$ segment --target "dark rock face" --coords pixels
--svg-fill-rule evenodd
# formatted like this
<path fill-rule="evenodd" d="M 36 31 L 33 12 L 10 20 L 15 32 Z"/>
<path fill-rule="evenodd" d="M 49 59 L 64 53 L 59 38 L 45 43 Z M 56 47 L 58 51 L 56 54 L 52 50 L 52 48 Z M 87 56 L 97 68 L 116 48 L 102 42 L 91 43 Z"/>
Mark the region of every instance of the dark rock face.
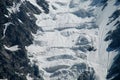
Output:
<path fill-rule="evenodd" d="M 114 51 L 118 52 L 118 55 L 114 58 L 114 62 L 113 62 L 111 67 L 110 68 L 108 72 L 107 79 L 114 80 L 120 80 L 120 49 L 119 51 L 120 45 L 120 21 L 119 20 L 117 21 L 116 22 L 113 26 L 114 27 L 116 27 L 116 29 L 112 31 L 109 31 L 107 34 L 107 38 L 106 36 L 105 41 L 111 40 L 111 43 L 109 45 L 107 50 L 110 51 L 116 50 Z M 112 20 L 106 25 L 112 24 L 111 23 L 117 19 L 118 19 L 118 18 L 120 15 L 120 10 L 116 10 L 109 18 Z M 120 0 L 116 0 L 116 3 L 115 5 L 118 6 L 116 4 L 119 4 L 120 2 Z"/>
<path fill-rule="evenodd" d="M 81 74 L 79 76 L 77 80 L 96 80 L 95 76 L 95 72 L 93 68 L 89 67 L 88 66 L 88 70 L 86 70 Z"/>
<path fill-rule="evenodd" d="M 119 43 L 120 39 L 120 21 L 118 20 L 117 20 L 115 24 L 112 26 L 117 28 L 116 29 L 112 31 L 109 31 L 107 34 L 107 38 L 106 36 L 105 41 L 112 40 L 112 41 L 109 46 L 108 48 L 112 50 L 114 50 L 120 47 L 120 41 Z M 120 15 L 120 10 L 116 10 L 109 18 L 110 18 L 110 22 L 106 25 L 112 24 L 111 23 L 117 19 L 119 19 L 118 18 Z"/>
<path fill-rule="evenodd" d="M 115 50 L 119 53 L 118 54 L 114 59 L 114 61 L 109 71 L 109 73 L 107 77 L 107 78 L 111 78 L 112 76 L 116 76 L 112 79 L 110 80 L 120 80 L 120 66 L 119 68 L 120 64 L 120 53 L 119 55 L 120 51 L 119 49 L 120 45 L 120 22 L 118 21 L 115 26 L 116 26 L 116 29 L 114 31 L 107 33 L 109 34 L 107 38 L 105 39 L 108 40 L 112 40 L 112 41 L 108 47 L 108 51 Z"/>
<path fill-rule="evenodd" d="M 42 8 L 46 14 L 49 13 L 49 9 L 48 8 L 49 6 L 45 0 L 36 0 L 37 4 L 42 7 Z"/>
<path fill-rule="evenodd" d="M 89 71 L 87 71 L 83 72 L 79 77 L 78 80 L 95 80 L 95 78 L 92 72 L 91 74 Z"/>
<path fill-rule="evenodd" d="M 39 71 L 37 66 L 36 65 L 30 66 L 29 63 L 29 59 L 27 57 L 27 53 L 25 49 L 25 46 L 27 46 L 31 44 L 33 39 L 31 32 L 34 33 L 36 33 L 38 26 L 35 24 L 36 20 L 36 19 L 33 14 L 40 14 L 41 12 L 40 10 L 29 2 L 27 1 L 25 1 L 22 3 L 21 0 L 0 0 L 0 79 L 17 80 L 26 80 L 26 76 L 28 73 L 36 80 L 40 80 L 43 78 L 39 75 Z M 12 52 L 5 49 L 3 45 L 11 46 L 18 45 L 20 49 L 20 50 Z M 19 6 L 19 11 L 18 11 L 11 13 L 6 9 L 9 8 L 13 6 L 13 4 L 14 2 L 16 6 L 19 3 L 21 3 L 20 8 Z M 42 1 L 38 0 L 36 1 L 42 2 L 38 4 L 43 7 L 44 10 L 45 8 L 45 13 L 47 13 L 49 12 L 48 8 L 48 4 L 43 0 Z M 4 35 L 5 23 L 7 23 L 10 22 L 13 24 L 8 25 L 5 33 L 5 37 L 3 38 L 2 38 Z M 8 17 L 4 16 L 7 15 Z M 26 14 L 29 13 L 29 15 Z M 46 5 L 43 5 L 44 4 Z"/>

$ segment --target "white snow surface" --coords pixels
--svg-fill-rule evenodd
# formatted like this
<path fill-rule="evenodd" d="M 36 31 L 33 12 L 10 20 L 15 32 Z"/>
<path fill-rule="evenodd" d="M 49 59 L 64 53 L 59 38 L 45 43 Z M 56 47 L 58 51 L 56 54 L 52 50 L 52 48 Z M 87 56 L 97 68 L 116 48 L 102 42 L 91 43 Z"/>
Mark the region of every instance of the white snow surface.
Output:
<path fill-rule="evenodd" d="M 20 50 L 19 46 L 17 45 L 16 45 L 9 47 L 5 45 L 4 44 L 4 48 L 7 50 L 12 51 L 16 51 Z"/>
<path fill-rule="evenodd" d="M 22 3 L 18 3 L 16 6 L 16 3 L 14 3 L 12 4 L 14 5 L 9 8 L 6 9 L 11 13 L 14 13 L 19 12 L 19 8 L 21 4 Z"/>
<path fill-rule="evenodd" d="M 34 80 L 31 76 L 30 78 L 30 74 L 27 74 L 26 78 L 28 79 L 26 80 Z"/>
<path fill-rule="evenodd" d="M 108 5 L 102 12 L 101 9 L 103 7 L 90 6 L 91 2 L 91 0 L 46 0 L 49 4 L 50 13 L 48 14 L 43 13 L 39 15 L 34 14 L 37 19 L 36 23 L 39 27 L 43 29 L 43 31 L 38 30 L 36 34 L 33 34 L 34 38 L 33 44 L 29 46 L 25 46 L 28 52 L 28 56 L 32 65 L 34 62 L 38 65 L 41 72 L 40 74 L 44 77 L 45 80 L 59 80 L 59 78 L 62 80 L 77 80 L 77 79 L 80 74 L 79 72 L 72 73 L 75 75 L 73 76 L 69 75 L 69 73 L 66 77 L 63 75 L 58 75 L 54 77 L 51 77 L 55 72 L 59 71 L 66 70 L 67 72 L 72 70 L 70 70 L 73 65 L 78 64 L 84 63 L 95 70 L 96 78 L 98 80 L 106 80 L 107 71 L 112 63 L 113 59 L 116 54 L 114 51 L 109 53 L 105 50 L 110 42 L 105 42 L 104 39 L 107 32 L 112 28 L 112 23 L 111 26 L 106 25 L 109 21 L 109 16 L 117 9 L 114 5 L 115 1 L 113 0 L 109 1 Z M 89 12 L 92 10 L 95 11 L 91 14 L 93 14 L 93 16 L 82 18 L 73 13 L 80 10 L 81 9 L 83 9 Z M 50 72 L 45 69 L 47 68 L 50 70 L 62 65 L 65 67 L 61 67 L 55 71 Z M 89 46 L 93 46 L 92 47 L 97 50 L 91 51 L 89 51 L 85 48 Z M 38 6 L 34 0 L 29 0 L 32 4 L 38 7 Z M 93 23 L 95 23 L 99 26 L 95 28 Z M 60 57 L 64 55 L 68 56 L 66 58 Z M 68 66 L 67 68 L 64 66 Z M 39 9 L 41 9 L 40 6 Z"/>
<path fill-rule="evenodd" d="M 12 22 L 8 22 L 3 25 L 5 26 L 3 32 L 3 37 L 0 39 L 4 39 L 5 38 L 5 34 L 7 29 L 10 24 L 14 24 Z"/>

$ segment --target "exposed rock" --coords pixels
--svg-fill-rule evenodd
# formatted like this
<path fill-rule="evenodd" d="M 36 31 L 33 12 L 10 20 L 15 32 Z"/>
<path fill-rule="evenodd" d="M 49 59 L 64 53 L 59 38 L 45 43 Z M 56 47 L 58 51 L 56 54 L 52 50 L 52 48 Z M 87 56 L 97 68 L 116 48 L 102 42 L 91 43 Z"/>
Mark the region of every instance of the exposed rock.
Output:
<path fill-rule="evenodd" d="M 36 19 L 33 14 L 39 14 L 42 12 L 39 9 L 29 2 L 28 1 L 18 0 L 1 0 L 0 3 L 0 79 L 17 80 L 26 80 L 26 77 L 28 73 L 36 80 L 41 80 L 42 78 L 41 76 L 40 78 L 38 67 L 34 65 L 33 67 L 29 65 L 29 59 L 27 57 L 27 51 L 25 50 L 25 46 L 31 45 L 33 38 L 31 34 L 32 33 L 36 33 L 38 26 L 36 24 Z M 3 45 L 11 46 L 18 45 L 21 49 L 17 51 L 11 52 L 13 51 L 6 50 Z M 19 11 L 14 12 L 13 10 L 13 13 L 11 8 L 14 7 L 15 4 L 16 8 L 20 8 L 19 9 Z M 3 29 L 5 29 L 5 25 L 3 24 L 10 22 L 13 24 L 7 26 L 6 30 Z M 47 9 L 49 7 L 47 6 L 43 9 Z M 20 6 L 18 7 L 17 4 L 20 4 Z M 4 34 L 4 38 L 2 38 L 3 36 Z M 44 4 L 44 2 L 42 2 L 43 4 Z M 47 3 L 45 3 L 45 4 L 47 5 Z M 9 11 L 10 10 L 12 11 Z"/>

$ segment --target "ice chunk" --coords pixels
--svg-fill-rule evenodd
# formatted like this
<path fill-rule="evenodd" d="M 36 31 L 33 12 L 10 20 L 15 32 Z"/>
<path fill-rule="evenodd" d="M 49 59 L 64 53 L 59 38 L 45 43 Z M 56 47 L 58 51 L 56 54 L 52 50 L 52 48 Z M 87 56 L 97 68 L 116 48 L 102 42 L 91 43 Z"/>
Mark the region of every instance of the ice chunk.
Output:
<path fill-rule="evenodd" d="M 20 50 L 19 46 L 17 45 L 9 47 L 5 45 L 4 44 L 4 48 L 7 50 L 12 51 L 16 51 Z"/>

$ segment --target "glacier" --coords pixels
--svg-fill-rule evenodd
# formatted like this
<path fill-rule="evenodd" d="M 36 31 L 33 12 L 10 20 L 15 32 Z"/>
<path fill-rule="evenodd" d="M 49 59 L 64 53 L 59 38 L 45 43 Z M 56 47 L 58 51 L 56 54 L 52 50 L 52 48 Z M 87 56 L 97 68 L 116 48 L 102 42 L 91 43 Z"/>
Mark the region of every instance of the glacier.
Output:
<path fill-rule="evenodd" d="M 43 10 L 39 16 L 38 14 L 34 14 L 34 15 L 37 19 L 36 23 L 39 27 L 39 28 L 36 34 L 32 33 L 31 34 L 33 35 L 34 39 L 33 44 L 29 45 L 31 46 L 26 46 L 26 48 L 28 52 L 28 57 L 30 60 L 30 64 L 33 65 L 34 63 L 39 66 L 40 74 L 43 76 L 44 80 L 75 80 L 79 79 L 80 80 L 85 80 L 81 77 L 80 79 L 79 77 L 82 75 L 90 73 L 88 78 L 86 80 L 107 80 L 106 77 L 108 73 L 108 71 L 112 63 L 114 58 L 117 54 L 115 51 L 110 52 L 106 50 L 111 41 L 104 41 L 106 35 L 112 28 L 112 30 L 116 29 L 112 27 L 115 23 L 117 20 L 112 23 L 109 25 L 107 25 L 110 21 L 109 17 L 112 15 L 115 10 L 119 9 L 119 6 L 115 7 L 117 6 L 114 5 L 116 1 L 115 0 L 111 0 L 107 2 L 107 6 L 102 7 L 104 6 L 96 5 L 92 5 L 92 0 L 46 0 L 49 5 L 49 11 L 51 11 L 47 14 L 45 14 Z M 42 8 L 38 6 L 36 2 L 33 0 L 26 0 L 31 2 L 34 6 L 39 7 L 40 11 Z"/>

